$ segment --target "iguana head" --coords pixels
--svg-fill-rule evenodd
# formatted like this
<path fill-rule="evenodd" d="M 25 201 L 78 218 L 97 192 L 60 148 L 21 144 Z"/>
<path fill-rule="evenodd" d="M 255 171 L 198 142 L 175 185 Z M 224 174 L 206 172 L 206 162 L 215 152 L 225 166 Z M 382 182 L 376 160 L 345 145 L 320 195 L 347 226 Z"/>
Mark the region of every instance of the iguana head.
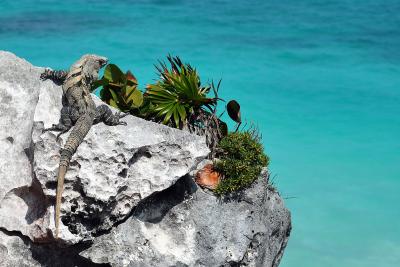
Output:
<path fill-rule="evenodd" d="M 82 73 L 84 77 L 89 80 L 94 81 L 98 79 L 98 73 L 101 68 L 107 64 L 108 60 L 106 57 L 99 56 L 94 54 L 87 54 L 83 56 L 82 56 L 79 61 L 75 64 L 73 65 L 79 65 L 82 69 Z"/>

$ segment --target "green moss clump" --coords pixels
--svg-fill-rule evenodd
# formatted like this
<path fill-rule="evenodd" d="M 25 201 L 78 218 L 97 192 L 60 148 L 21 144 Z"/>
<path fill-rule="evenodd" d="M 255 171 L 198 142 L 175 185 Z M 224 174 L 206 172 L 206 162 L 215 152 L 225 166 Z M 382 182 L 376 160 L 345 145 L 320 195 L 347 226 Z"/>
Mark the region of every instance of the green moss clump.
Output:
<path fill-rule="evenodd" d="M 239 132 L 231 133 L 222 139 L 218 145 L 218 150 L 222 151 L 218 154 L 219 160 L 214 164 L 214 168 L 223 175 L 223 178 L 215 190 L 216 195 L 224 195 L 238 191 L 248 187 L 258 178 L 261 172 L 262 168 L 267 166 L 269 162 L 268 156 L 264 154 L 263 147 L 257 134 L 253 131 L 247 131 L 243 132 Z"/>

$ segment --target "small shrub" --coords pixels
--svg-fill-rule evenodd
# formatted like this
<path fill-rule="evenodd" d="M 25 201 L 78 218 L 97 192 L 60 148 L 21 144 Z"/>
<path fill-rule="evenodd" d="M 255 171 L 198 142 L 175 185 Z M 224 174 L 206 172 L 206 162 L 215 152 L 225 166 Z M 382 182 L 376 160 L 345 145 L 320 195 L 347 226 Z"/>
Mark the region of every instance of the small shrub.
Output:
<path fill-rule="evenodd" d="M 220 151 L 218 155 L 219 160 L 215 161 L 214 168 L 224 176 L 214 192 L 218 195 L 223 195 L 238 191 L 248 187 L 258 178 L 261 172 L 262 168 L 267 166 L 269 162 L 268 156 L 264 154 L 262 144 L 260 143 L 260 139 L 256 131 L 248 130 L 249 131 L 231 133 L 222 139 L 218 145 L 217 149 Z"/>

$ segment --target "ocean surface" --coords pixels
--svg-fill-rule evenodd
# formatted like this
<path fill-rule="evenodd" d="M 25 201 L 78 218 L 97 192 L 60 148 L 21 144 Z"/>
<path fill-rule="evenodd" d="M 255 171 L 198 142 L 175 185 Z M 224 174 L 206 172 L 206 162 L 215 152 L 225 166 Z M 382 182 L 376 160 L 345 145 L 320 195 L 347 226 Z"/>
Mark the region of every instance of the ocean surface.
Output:
<path fill-rule="evenodd" d="M 287 267 L 305 266 L 376 267 L 400 266 L 400 4 L 399 0 L 374 1 L 370 0 L 275 0 L 239 1 L 235 0 L 169 1 L 121 1 L 85 0 L 54 1 L 0 0 L 0 49 L 11 51 L 37 65 L 61 69 L 67 68 L 84 53 L 95 53 L 106 56 L 125 70 L 130 69 L 137 77 L 141 88 L 157 79 L 154 64 L 169 53 L 179 56 L 197 68 L 204 82 L 221 79 L 220 96 L 228 100 L 235 99 L 241 103 L 243 119 L 258 124 L 265 148 L 271 159 L 270 167 L 274 182 L 292 213 L 293 231 L 280 266 Z"/>

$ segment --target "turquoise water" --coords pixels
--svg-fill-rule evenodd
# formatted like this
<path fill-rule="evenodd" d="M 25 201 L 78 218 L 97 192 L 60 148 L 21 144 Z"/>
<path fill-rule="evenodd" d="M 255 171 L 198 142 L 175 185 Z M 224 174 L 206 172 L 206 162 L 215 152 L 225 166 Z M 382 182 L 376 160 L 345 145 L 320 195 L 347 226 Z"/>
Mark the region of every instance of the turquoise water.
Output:
<path fill-rule="evenodd" d="M 221 96 L 227 99 L 236 99 L 241 102 L 243 117 L 249 121 L 257 122 L 263 135 L 264 145 L 272 160 L 271 165 L 274 181 L 292 212 L 293 232 L 281 264 L 282 267 L 303 266 L 400 266 L 400 115 L 400 0 L 374 1 L 370 0 L 302 1 L 289 0 L 253 1 L 76 1 L 18 1 L 0 0 L 0 49 L 9 50 L 37 65 L 66 68 L 83 53 L 92 52 L 107 56 L 114 63 L 134 72 L 142 88 L 157 78 L 153 64 L 168 53 L 180 55 L 182 59 L 197 67 L 204 81 L 222 78 Z"/>

